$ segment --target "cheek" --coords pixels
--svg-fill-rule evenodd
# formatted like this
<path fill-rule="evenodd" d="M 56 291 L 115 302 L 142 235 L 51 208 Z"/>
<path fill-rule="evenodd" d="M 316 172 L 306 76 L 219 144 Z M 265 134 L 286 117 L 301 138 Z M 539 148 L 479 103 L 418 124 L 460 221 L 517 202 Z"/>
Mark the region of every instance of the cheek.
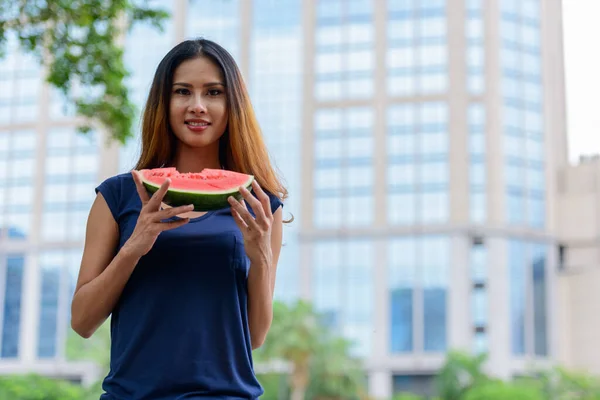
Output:
<path fill-rule="evenodd" d="M 214 109 L 216 114 L 219 115 L 219 118 L 222 124 L 226 124 L 228 119 L 228 117 L 227 106 L 225 102 L 218 102 L 220 103 L 216 104 Z"/>
<path fill-rule="evenodd" d="M 174 99 L 172 99 L 170 103 L 170 113 L 173 117 L 177 118 L 178 114 L 181 114 L 182 110 L 186 109 L 185 108 L 185 104 L 180 100 Z"/>

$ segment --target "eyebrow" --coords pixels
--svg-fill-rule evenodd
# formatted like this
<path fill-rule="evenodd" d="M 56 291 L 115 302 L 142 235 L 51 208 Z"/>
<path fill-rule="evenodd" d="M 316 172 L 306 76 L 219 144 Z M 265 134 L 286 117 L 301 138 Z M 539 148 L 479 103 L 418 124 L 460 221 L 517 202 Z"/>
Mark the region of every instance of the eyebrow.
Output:
<path fill-rule="evenodd" d="M 223 83 L 219 82 L 211 82 L 203 84 L 203 87 L 220 86 L 226 87 L 225 86 Z M 174 86 L 181 86 L 190 88 L 194 86 L 190 84 L 182 82 L 177 82 L 172 85 Z"/>

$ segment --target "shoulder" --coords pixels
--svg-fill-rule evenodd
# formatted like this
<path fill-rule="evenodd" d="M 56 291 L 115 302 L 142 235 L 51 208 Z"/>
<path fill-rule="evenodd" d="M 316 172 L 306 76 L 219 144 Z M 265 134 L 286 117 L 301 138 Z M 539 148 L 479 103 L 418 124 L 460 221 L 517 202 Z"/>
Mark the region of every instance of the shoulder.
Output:
<path fill-rule="evenodd" d="M 272 213 L 274 213 L 281 207 L 283 207 L 283 202 L 279 196 L 269 191 L 265 190 L 263 191 L 266 193 L 269 198 Z"/>
<path fill-rule="evenodd" d="M 111 176 L 103 180 L 95 189 L 96 193 L 100 192 L 104 195 L 109 192 L 115 193 L 119 193 L 130 188 L 131 186 L 136 187 L 132 177 L 131 172 L 126 172 L 112 176 Z"/>
<path fill-rule="evenodd" d="M 131 197 L 131 194 L 136 191 L 135 184 L 131 172 L 127 172 L 119 174 L 104 179 L 95 189 L 96 194 L 100 193 L 108 205 L 115 219 L 117 220 L 122 206 L 123 199 Z"/>
<path fill-rule="evenodd" d="M 271 208 L 273 213 L 278 209 L 284 205 L 283 200 L 278 196 L 269 192 L 266 192 L 270 199 Z"/>

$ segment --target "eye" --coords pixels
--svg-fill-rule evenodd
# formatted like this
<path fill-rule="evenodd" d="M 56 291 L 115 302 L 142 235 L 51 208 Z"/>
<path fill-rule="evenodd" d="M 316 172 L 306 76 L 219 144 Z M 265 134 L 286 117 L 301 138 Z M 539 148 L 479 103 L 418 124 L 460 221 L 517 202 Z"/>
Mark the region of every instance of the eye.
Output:
<path fill-rule="evenodd" d="M 179 88 L 174 91 L 177 94 L 183 95 L 187 95 L 191 93 L 190 92 L 189 89 L 183 88 Z"/>
<path fill-rule="evenodd" d="M 223 93 L 221 90 L 217 89 L 210 89 L 208 92 L 209 95 L 212 96 L 217 96 Z"/>

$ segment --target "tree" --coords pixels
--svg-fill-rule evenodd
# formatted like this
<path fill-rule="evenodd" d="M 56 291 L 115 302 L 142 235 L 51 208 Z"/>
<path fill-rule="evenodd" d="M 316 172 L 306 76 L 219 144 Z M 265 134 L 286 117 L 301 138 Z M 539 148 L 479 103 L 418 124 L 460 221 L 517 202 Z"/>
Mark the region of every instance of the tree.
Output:
<path fill-rule="evenodd" d="M 319 350 L 319 338 L 324 333 L 322 328 L 318 323 L 316 313 L 310 304 L 301 300 L 290 307 L 281 302 L 274 302 L 273 309 L 273 322 L 266 340 L 262 347 L 256 352 L 258 360 L 281 360 L 289 362 L 292 367 L 290 378 L 291 400 L 304 400 L 310 377 L 310 367 L 312 358 Z"/>
<path fill-rule="evenodd" d="M 129 98 L 129 91 L 124 81 L 129 74 L 123 61 L 123 50 L 119 43 L 119 38 L 136 23 L 143 22 L 149 23 L 162 31 L 162 23 L 169 15 L 166 11 L 153 8 L 147 5 L 147 0 L 38 0 L 34 1 L 0 0 L 0 57 L 6 54 L 7 34 L 15 32 L 23 51 L 33 54 L 48 71 L 46 79 L 76 105 L 77 113 L 84 118 L 78 129 L 82 132 L 88 132 L 95 121 L 109 131 L 111 137 L 122 143 L 133 136 L 132 131 L 136 110 Z M 81 95 L 75 95 L 72 90 L 77 84 L 82 87 Z"/>
<path fill-rule="evenodd" d="M 300 300 L 290 305 L 275 301 L 273 322 L 265 344 L 255 352 L 255 360 L 259 363 L 267 363 L 274 360 L 281 360 L 292 366 L 288 381 L 292 400 L 303 400 L 307 398 L 318 400 L 353 399 L 366 397 L 366 379 L 360 360 L 351 356 L 351 342 L 334 334 L 320 322 L 320 316 L 308 302 Z M 278 391 L 285 389 L 278 385 Z"/>
<path fill-rule="evenodd" d="M 490 379 L 483 370 L 483 366 L 487 359 L 487 355 L 481 354 L 473 356 L 469 354 L 456 351 L 452 351 L 448 353 L 446 362 L 439 372 L 436 381 L 436 385 L 440 398 L 447 400 L 463 400 L 468 391 L 474 387 L 488 382 Z"/>
<path fill-rule="evenodd" d="M 354 399 L 366 397 L 366 376 L 359 359 L 350 356 L 352 343 L 344 338 L 327 334 L 322 340 L 320 344 L 320 350 L 313 358 L 311 365 L 311 380 L 308 392 L 310 398 L 321 400 Z"/>
<path fill-rule="evenodd" d="M 583 372 L 575 371 L 569 371 L 561 367 L 555 367 L 548 370 L 533 372 L 531 378 L 521 378 L 527 381 L 531 380 L 537 383 L 540 387 L 545 400 L 600 400 L 600 380 L 596 377 Z"/>

